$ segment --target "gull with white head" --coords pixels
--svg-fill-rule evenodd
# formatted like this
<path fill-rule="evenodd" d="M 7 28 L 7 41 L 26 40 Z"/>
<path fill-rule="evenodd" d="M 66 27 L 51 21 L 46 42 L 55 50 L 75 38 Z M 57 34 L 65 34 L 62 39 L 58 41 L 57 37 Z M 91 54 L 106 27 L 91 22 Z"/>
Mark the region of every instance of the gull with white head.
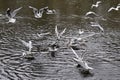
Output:
<path fill-rule="evenodd" d="M 43 12 L 44 12 L 44 8 L 38 9 L 34 7 L 30 6 L 28 7 L 32 9 L 33 9 L 34 17 L 37 18 L 42 18 Z"/>
<path fill-rule="evenodd" d="M 23 8 L 21 7 L 16 9 L 12 12 L 10 8 L 8 8 L 6 12 L 6 16 L 9 20 L 8 23 L 15 23 L 16 21 L 16 19 L 14 18 L 19 10 Z"/>
<path fill-rule="evenodd" d="M 95 7 L 96 9 L 98 7 L 100 3 L 103 3 L 101 1 L 97 1 L 96 4 L 92 4 L 91 9 Z"/>

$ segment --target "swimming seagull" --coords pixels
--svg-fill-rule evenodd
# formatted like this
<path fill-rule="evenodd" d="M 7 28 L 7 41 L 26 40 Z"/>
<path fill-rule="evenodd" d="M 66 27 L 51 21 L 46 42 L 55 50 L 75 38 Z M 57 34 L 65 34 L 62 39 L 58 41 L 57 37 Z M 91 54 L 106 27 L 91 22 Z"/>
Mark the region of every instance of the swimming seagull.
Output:
<path fill-rule="evenodd" d="M 73 52 L 76 58 L 73 58 L 74 61 L 79 65 L 86 70 L 93 70 L 93 68 L 88 66 L 87 62 L 85 61 L 83 61 L 84 55 L 86 54 L 84 54 L 79 57 L 75 51 L 71 48 L 71 49 Z"/>
<path fill-rule="evenodd" d="M 65 27 L 63 31 L 59 33 L 58 31 L 57 24 L 55 27 L 55 33 L 57 37 L 57 39 L 60 39 L 65 32 L 66 30 L 66 29 Z"/>
<path fill-rule="evenodd" d="M 33 11 L 35 18 L 41 18 L 44 11 L 44 8 L 38 9 L 34 7 L 30 6 L 28 7 L 34 10 Z"/>
<path fill-rule="evenodd" d="M 56 14 L 56 11 L 54 10 L 55 9 L 51 10 L 47 7 L 45 7 L 44 10 L 46 13 L 47 14 Z"/>
<path fill-rule="evenodd" d="M 92 4 L 91 9 L 95 7 L 97 8 L 101 2 L 102 1 L 97 1 L 96 4 Z"/>
<path fill-rule="evenodd" d="M 14 18 L 17 13 L 21 8 L 22 10 L 22 7 L 21 7 L 17 9 L 16 9 L 12 12 L 10 8 L 8 8 L 6 12 L 6 17 L 9 19 L 8 24 L 10 22 L 11 23 L 15 23 L 16 19 Z"/>
<path fill-rule="evenodd" d="M 22 44 L 26 46 L 29 50 L 30 53 L 33 47 L 32 44 L 32 41 L 27 42 L 23 40 L 22 40 L 19 38 L 18 38 L 20 42 L 21 40 Z"/>
<path fill-rule="evenodd" d="M 113 10 L 118 11 L 120 7 L 120 4 L 117 4 L 119 5 L 115 8 L 116 7 L 112 7 L 107 11 L 110 12 Z"/>
<path fill-rule="evenodd" d="M 101 25 L 99 23 L 95 22 L 90 22 L 92 27 L 94 27 L 94 26 L 99 28 L 103 33 L 104 31 L 103 27 L 101 27 Z"/>

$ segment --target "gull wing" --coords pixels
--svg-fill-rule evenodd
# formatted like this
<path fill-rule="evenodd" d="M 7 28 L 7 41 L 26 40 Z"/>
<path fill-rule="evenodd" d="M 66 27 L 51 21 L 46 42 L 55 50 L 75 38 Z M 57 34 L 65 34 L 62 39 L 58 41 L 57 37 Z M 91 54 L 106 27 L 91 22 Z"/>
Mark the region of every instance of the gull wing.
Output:
<path fill-rule="evenodd" d="M 29 48 L 29 43 L 28 43 L 25 41 L 19 38 L 18 38 L 21 43 L 22 41 L 22 44 Z"/>
<path fill-rule="evenodd" d="M 71 49 L 75 55 L 77 59 L 81 59 L 80 58 L 75 51 L 71 48 Z"/>
<path fill-rule="evenodd" d="M 85 69 L 89 70 L 93 70 L 93 68 L 88 66 L 87 61 L 86 63 L 85 60 L 83 65 Z"/>
<path fill-rule="evenodd" d="M 107 11 L 109 12 L 113 10 L 116 10 L 114 9 L 116 8 L 112 7 Z"/>
<path fill-rule="evenodd" d="M 96 16 L 99 16 L 94 12 L 90 11 L 86 13 L 85 16 L 91 15 L 92 14 Z"/>
<path fill-rule="evenodd" d="M 42 8 L 38 10 L 40 11 L 38 12 L 43 13 L 45 8 Z"/>
<path fill-rule="evenodd" d="M 48 33 L 44 33 L 38 34 L 37 32 L 37 36 L 42 37 L 50 34 L 50 32 L 46 32 Z"/>
<path fill-rule="evenodd" d="M 100 1 L 97 1 L 96 4 L 97 5 L 103 2 Z"/>
<path fill-rule="evenodd" d="M 34 10 L 32 11 L 35 12 L 33 13 L 38 12 L 38 9 L 34 7 L 30 6 L 28 7 Z"/>
<path fill-rule="evenodd" d="M 65 33 L 66 29 L 65 27 L 64 29 L 59 35 L 61 36 Z"/>
<path fill-rule="evenodd" d="M 104 29 L 103 28 L 99 23 L 98 26 L 103 33 L 104 31 Z"/>
<path fill-rule="evenodd" d="M 59 36 L 59 34 L 58 29 L 56 24 L 55 29 L 55 33 L 58 38 Z"/>
<path fill-rule="evenodd" d="M 15 16 L 20 9 L 22 9 L 22 7 L 16 9 L 11 13 L 11 17 L 15 17 Z"/>
<path fill-rule="evenodd" d="M 99 28 L 103 33 L 104 31 L 103 27 L 98 23 L 92 22 L 90 23 L 93 25 L 90 25 L 94 27 L 95 26 Z"/>

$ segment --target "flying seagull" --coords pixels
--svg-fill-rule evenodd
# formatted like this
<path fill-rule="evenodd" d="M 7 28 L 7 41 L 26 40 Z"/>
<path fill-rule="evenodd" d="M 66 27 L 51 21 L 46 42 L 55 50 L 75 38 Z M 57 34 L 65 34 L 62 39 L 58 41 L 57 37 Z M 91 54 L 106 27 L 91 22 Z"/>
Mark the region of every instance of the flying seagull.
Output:
<path fill-rule="evenodd" d="M 15 23 L 16 19 L 14 18 L 19 10 L 23 8 L 21 7 L 16 9 L 12 12 L 10 8 L 8 8 L 6 12 L 6 16 L 9 20 L 8 23 Z"/>
<path fill-rule="evenodd" d="M 118 11 L 120 7 L 120 5 L 119 3 L 116 8 L 114 7 L 112 7 L 107 11 L 110 12 L 113 10 Z"/>
<path fill-rule="evenodd" d="M 101 2 L 102 1 L 97 1 L 96 4 L 92 4 L 91 9 L 95 7 L 96 9 L 98 7 Z"/>
<path fill-rule="evenodd" d="M 44 8 L 38 9 L 34 7 L 30 6 L 28 7 L 32 9 L 33 9 L 34 17 L 37 18 L 42 18 L 43 12 L 44 12 Z"/>
<path fill-rule="evenodd" d="M 92 11 L 90 11 L 86 13 L 85 16 L 92 16 L 90 15 L 96 16 L 100 16 L 98 15 L 94 12 Z"/>

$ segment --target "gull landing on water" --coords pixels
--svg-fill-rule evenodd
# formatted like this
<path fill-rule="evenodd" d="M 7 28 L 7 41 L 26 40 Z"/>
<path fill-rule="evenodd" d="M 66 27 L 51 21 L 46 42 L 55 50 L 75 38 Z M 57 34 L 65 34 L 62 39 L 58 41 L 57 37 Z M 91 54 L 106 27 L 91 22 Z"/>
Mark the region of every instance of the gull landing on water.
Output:
<path fill-rule="evenodd" d="M 65 32 L 66 30 L 66 29 L 65 27 L 63 31 L 59 33 L 58 31 L 57 24 L 55 28 L 55 33 L 57 37 L 57 39 L 60 39 Z"/>
<path fill-rule="evenodd" d="M 28 7 L 34 10 L 33 11 L 35 18 L 41 18 L 43 14 L 44 10 L 44 8 L 38 9 L 34 7 L 30 6 Z"/>
<path fill-rule="evenodd" d="M 116 8 L 114 7 L 112 7 L 107 11 L 110 12 L 113 10 L 118 11 L 120 7 L 120 5 L 119 3 Z"/>
<path fill-rule="evenodd" d="M 18 38 L 20 42 L 21 40 L 22 44 L 26 46 L 29 50 L 30 53 L 33 47 L 32 44 L 32 41 L 26 42 L 25 41 L 20 39 L 21 38 Z"/>
<path fill-rule="evenodd" d="M 93 68 L 88 66 L 87 62 L 85 61 L 83 61 L 84 55 L 80 55 L 82 56 L 80 58 L 75 51 L 71 48 L 71 49 L 73 52 L 76 58 L 73 58 L 74 61 L 79 65 L 86 70 L 93 70 Z"/>
<path fill-rule="evenodd" d="M 15 9 L 12 13 L 10 8 L 8 8 L 6 12 L 6 16 L 9 20 L 8 23 L 15 23 L 16 19 L 14 18 L 17 13 L 21 8 L 22 10 L 22 7 L 21 7 L 17 9 Z"/>
<path fill-rule="evenodd" d="M 96 9 L 98 7 L 100 3 L 103 3 L 101 1 L 97 1 L 96 4 L 92 4 L 91 9 L 95 7 Z"/>

